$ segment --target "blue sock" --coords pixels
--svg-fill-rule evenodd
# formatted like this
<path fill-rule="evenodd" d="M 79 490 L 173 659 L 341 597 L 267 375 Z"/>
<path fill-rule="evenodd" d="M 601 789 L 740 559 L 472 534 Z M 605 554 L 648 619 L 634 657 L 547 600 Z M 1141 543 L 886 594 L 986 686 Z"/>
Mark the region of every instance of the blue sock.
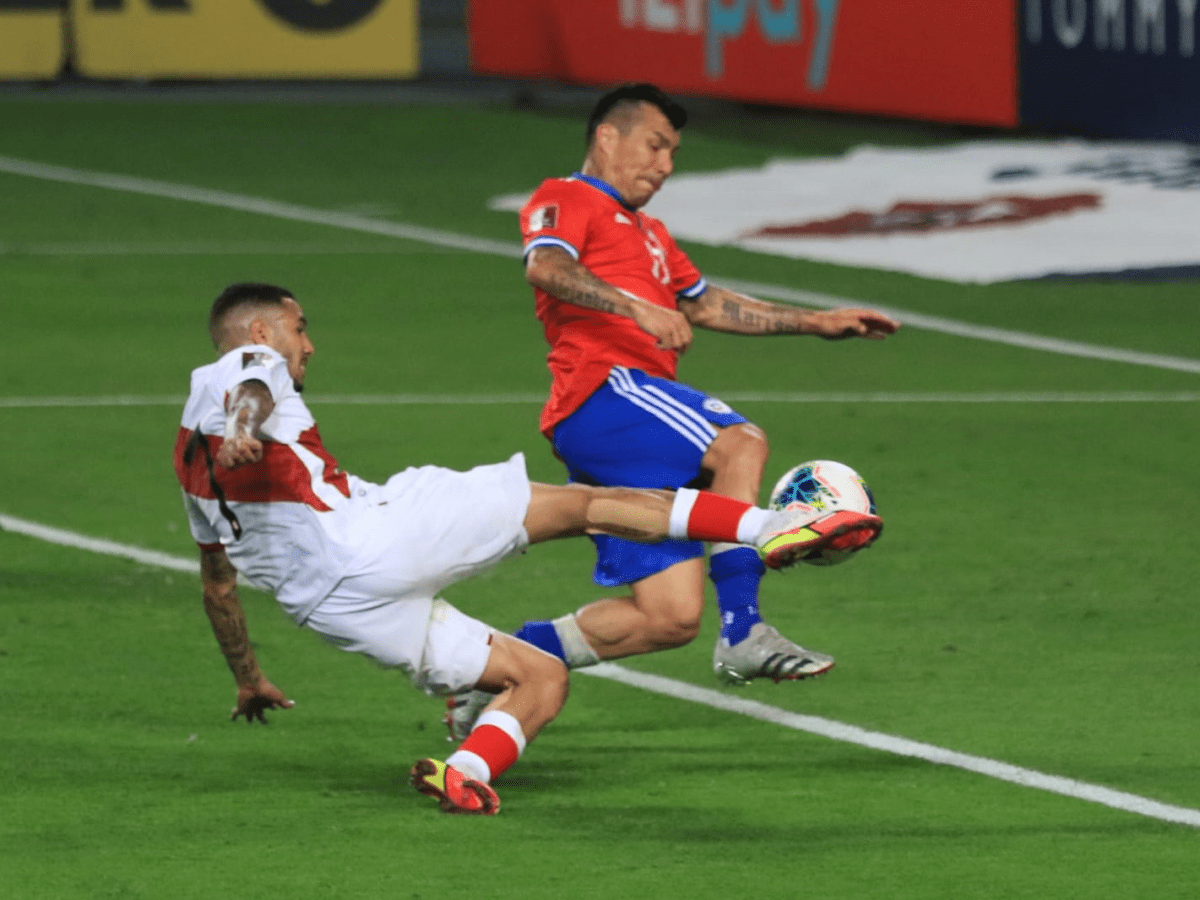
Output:
<path fill-rule="evenodd" d="M 527 622 L 515 633 L 515 637 L 519 638 L 566 662 L 565 650 L 552 622 L 545 620 Z"/>
<path fill-rule="evenodd" d="M 755 548 L 739 546 L 713 554 L 710 558 L 710 577 L 715 587 L 721 618 L 721 635 L 731 645 L 736 644 L 746 638 L 751 627 L 761 620 L 757 604 L 758 586 L 766 570 Z"/>

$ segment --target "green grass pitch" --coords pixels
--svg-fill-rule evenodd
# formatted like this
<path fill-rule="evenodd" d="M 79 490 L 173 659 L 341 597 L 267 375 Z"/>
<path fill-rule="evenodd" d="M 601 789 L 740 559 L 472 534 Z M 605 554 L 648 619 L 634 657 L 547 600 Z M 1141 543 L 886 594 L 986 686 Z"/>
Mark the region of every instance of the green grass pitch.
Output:
<path fill-rule="evenodd" d="M 438 700 L 290 625 L 265 594 L 243 592 L 262 667 L 299 704 L 262 727 L 226 721 L 234 692 L 189 575 L 0 532 L 0 895 L 18 900 L 77 898 L 734 898 L 1193 898 L 1200 871 L 1198 830 L 824 738 L 580 675 L 564 713 L 497 784 L 505 809 L 495 820 L 443 816 L 405 784 L 412 760 L 445 751 Z M 888 524 L 883 540 L 846 567 L 785 572 L 764 582 L 763 611 L 783 632 L 839 657 L 838 669 L 817 683 L 755 684 L 738 696 L 1197 810 L 1196 748 L 1199 741 L 1196 402 L 902 402 L 737 402 L 772 438 L 770 480 L 803 458 L 841 458 L 868 477 Z M 232 280 L 271 280 L 292 288 L 304 304 L 316 347 L 308 385 L 326 443 L 347 469 L 377 481 L 411 464 L 475 465 L 525 451 L 534 479 L 563 477 L 536 427 L 545 351 L 517 261 L 171 200 L 0 174 L 0 513 L 180 556 L 193 554 L 170 463 L 177 405 L 23 407 L 18 398 L 184 395 L 189 371 L 212 356 L 202 325 L 210 299 Z M 197 186 L 517 242 L 515 216 L 487 210 L 487 199 L 575 169 L 581 157 L 580 111 L 333 102 L 186 101 L 161 93 L 119 99 L 0 96 L 0 155 Z M 910 328 L 882 345 L 700 334 L 680 375 L 713 393 L 986 393 L 1195 394 L 1196 374 L 1031 351 Z M 1031 283 L 973 287 L 690 245 L 706 275 L 784 284 L 972 323 L 1194 359 L 1200 315 L 1193 283 Z M 689 171 L 758 164 L 775 155 L 837 152 L 859 142 L 928 143 L 954 137 L 930 128 L 783 116 L 726 120 L 708 114 L 690 125 L 677 164 Z M 594 600 L 590 545 L 581 540 L 545 546 L 445 595 L 463 609 L 505 629 Z M 714 614 L 691 646 L 629 661 L 627 667 L 710 688 Z M 345 405 L 325 395 L 515 395 L 503 404 Z"/>

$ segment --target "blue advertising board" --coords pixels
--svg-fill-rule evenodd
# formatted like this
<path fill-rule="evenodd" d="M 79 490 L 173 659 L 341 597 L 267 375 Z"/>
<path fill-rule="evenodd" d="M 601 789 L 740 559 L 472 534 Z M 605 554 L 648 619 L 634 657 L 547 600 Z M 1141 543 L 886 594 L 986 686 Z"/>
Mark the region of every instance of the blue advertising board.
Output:
<path fill-rule="evenodd" d="M 1200 55 L 1197 51 L 1197 0 L 1023 0 L 1019 17 L 1021 121 L 1026 127 L 1089 136 L 1108 136 L 1200 141 Z"/>

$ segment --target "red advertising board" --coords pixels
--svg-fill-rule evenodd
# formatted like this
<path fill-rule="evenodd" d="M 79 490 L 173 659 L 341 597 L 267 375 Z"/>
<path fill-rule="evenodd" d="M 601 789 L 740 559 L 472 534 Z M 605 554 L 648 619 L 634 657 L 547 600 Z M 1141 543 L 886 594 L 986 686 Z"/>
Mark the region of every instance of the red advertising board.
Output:
<path fill-rule="evenodd" d="M 999 126 L 1017 124 L 1016 0 L 468 0 L 472 70 L 485 74 L 560 79 L 583 84 L 606 85 L 628 80 L 651 81 L 670 91 L 756 102 Z"/>

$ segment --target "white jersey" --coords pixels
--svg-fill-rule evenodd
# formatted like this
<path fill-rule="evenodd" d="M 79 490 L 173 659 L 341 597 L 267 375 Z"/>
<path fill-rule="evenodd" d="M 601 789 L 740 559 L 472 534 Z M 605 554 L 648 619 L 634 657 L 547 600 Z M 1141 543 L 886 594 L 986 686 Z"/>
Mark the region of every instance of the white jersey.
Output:
<path fill-rule="evenodd" d="M 291 617 L 301 623 L 347 574 L 356 571 L 364 545 L 370 543 L 362 513 L 377 502 L 380 487 L 341 471 L 335 459 L 324 449 L 314 418 L 295 387 L 283 356 L 268 346 L 248 345 L 229 352 L 214 363 L 194 370 L 175 448 L 175 469 L 183 490 L 192 536 L 201 547 L 221 545 L 238 571 L 256 586 L 272 592 Z M 239 383 L 255 379 L 267 385 L 276 406 L 259 431 L 265 450 L 261 461 L 229 471 L 213 461 L 223 441 L 228 393 Z"/>

